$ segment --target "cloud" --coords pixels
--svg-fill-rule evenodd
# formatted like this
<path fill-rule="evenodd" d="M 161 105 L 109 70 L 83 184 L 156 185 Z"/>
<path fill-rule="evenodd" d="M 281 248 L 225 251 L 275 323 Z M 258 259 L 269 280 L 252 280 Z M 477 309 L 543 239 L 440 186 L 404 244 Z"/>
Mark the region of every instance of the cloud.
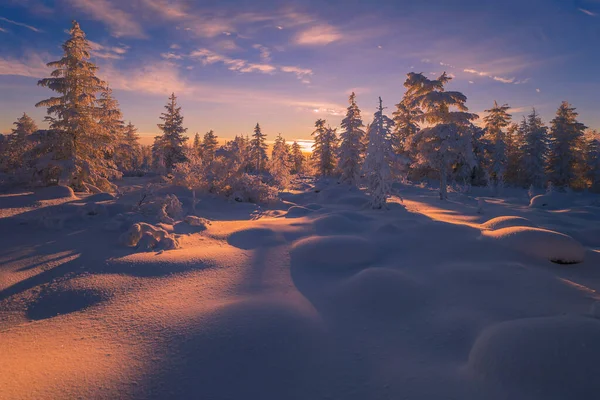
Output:
<path fill-rule="evenodd" d="M 9 32 L 5 29 L 1 27 L 0 28 L 0 32 L 8 33 L 6 32 Z"/>
<path fill-rule="evenodd" d="M 252 47 L 260 52 L 260 57 L 263 62 L 267 62 L 267 63 L 271 61 L 271 53 L 269 49 L 269 48 L 260 44 L 254 44 Z"/>
<path fill-rule="evenodd" d="M 185 81 L 180 77 L 177 67 L 170 62 L 164 61 L 138 68 L 122 71 L 117 69 L 110 65 L 106 65 L 100 68 L 98 75 L 103 79 L 110 83 L 113 88 L 127 91 L 140 92 L 158 95 L 168 95 L 173 92 L 184 95 L 193 93 L 196 91 L 193 84 Z"/>
<path fill-rule="evenodd" d="M 0 75 L 4 75 L 21 76 L 35 78 L 42 78 L 49 75 L 51 71 L 46 65 L 46 62 L 41 55 L 32 53 L 23 60 L 20 60 L 8 58 L 0 58 Z"/>
<path fill-rule="evenodd" d="M 105 46 L 90 40 L 88 41 L 91 47 L 91 55 L 98 58 L 107 59 L 122 59 L 124 54 L 128 51 L 128 47 Z"/>
<path fill-rule="evenodd" d="M 174 60 L 179 60 L 183 59 L 183 56 L 181 55 L 170 52 L 165 52 L 167 53 L 161 53 L 161 57 L 164 59 L 169 60 L 173 59 Z"/>
<path fill-rule="evenodd" d="M 140 24 L 136 22 L 134 16 L 114 6 L 106 0 L 67 0 L 73 7 L 86 14 L 91 18 L 107 25 L 111 30 L 113 35 L 117 37 L 128 37 L 145 38 L 146 36 Z"/>
<path fill-rule="evenodd" d="M 463 72 L 489 78 L 502 83 L 509 84 L 513 84 L 517 85 L 526 83 L 530 81 L 530 77 L 522 80 L 518 80 L 514 77 L 510 78 L 494 75 L 488 72 L 483 71 L 479 71 L 475 69 L 469 68 L 465 68 L 467 69 L 463 69 Z"/>
<path fill-rule="evenodd" d="M 252 63 L 246 60 L 240 59 L 235 59 L 212 51 L 204 48 L 203 49 L 199 49 L 190 53 L 190 57 L 199 59 L 203 65 L 208 65 L 218 63 L 223 63 L 229 70 L 236 71 L 243 73 L 255 72 L 266 73 L 272 73 L 278 69 L 274 66 L 266 63 L 258 64 L 260 63 Z"/>
<path fill-rule="evenodd" d="M 539 93 L 542 91 L 538 88 L 536 88 L 536 92 Z"/>
<path fill-rule="evenodd" d="M 26 28 L 35 32 L 39 33 L 43 32 L 43 31 L 33 26 L 22 23 L 15 21 L 2 17 L 0 17 L 0 21 L 2 21 L 18 26 Z"/>
<path fill-rule="evenodd" d="M 594 17 L 598 15 L 598 14 L 589 10 L 581 8 L 578 8 L 579 11 L 587 15 Z"/>
<path fill-rule="evenodd" d="M 326 45 L 340 40 L 344 37 L 337 29 L 330 25 L 326 24 L 322 24 L 320 25 L 312 26 L 298 33 L 294 40 L 297 45 Z"/>
<path fill-rule="evenodd" d="M 311 69 L 298 67 L 294 66 L 283 66 L 279 69 L 283 72 L 296 74 L 299 80 L 300 79 L 304 79 L 309 76 L 313 74 L 313 72 Z"/>
<path fill-rule="evenodd" d="M 181 49 L 181 46 L 178 44 L 171 44 L 170 47 L 170 49 Z"/>

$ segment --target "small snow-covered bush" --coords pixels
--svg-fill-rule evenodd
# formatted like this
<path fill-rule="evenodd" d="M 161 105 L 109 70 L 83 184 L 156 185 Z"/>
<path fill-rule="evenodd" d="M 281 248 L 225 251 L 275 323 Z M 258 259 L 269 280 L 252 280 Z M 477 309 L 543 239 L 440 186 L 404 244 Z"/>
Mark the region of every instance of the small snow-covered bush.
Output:
<path fill-rule="evenodd" d="M 119 239 L 120 243 L 129 247 L 136 247 L 141 250 L 145 251 L 152 250 L 170 250 L 179 248 L 179 241 L 165 230 L 146 223 L 140 222 L 132 225 L 129 230 L 121 235 Z"/>
<path fill-rule="evenodd" d="M 243 174 L 240 178 L 232 182 L 231 189 L 231 196 L 235 201 L 257 203 L 271 203 L 276 201 L 278 197 L 278 192 L 277 188 L 270 186 L 262 181 L 260 177 L 247 174 Z"/>

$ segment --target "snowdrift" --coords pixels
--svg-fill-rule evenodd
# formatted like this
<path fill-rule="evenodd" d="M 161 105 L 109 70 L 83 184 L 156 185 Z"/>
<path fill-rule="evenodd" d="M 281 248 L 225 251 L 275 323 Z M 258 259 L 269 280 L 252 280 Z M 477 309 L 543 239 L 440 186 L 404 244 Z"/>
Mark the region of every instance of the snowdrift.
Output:
<path fill-rule="evenodd" d="M 364 238 L 358 236 L 342 235 L 337 236 L 312 236 L 298 241 L 293 244 L 290 253 L 292 262 L 308 267 L 318 267 L 329 268 L 333 270 L 340 270 L 357 267 L 368 263 L 374 259 L 376 254 L 374 247 L 371 242 Z"/>
<path fill-rule="evenodd" d="M 509 227 L 491 231 L 482 231 L 483 236 L 497 241 L 504 246 L 532 256 L 546 259 L 556 263 L 569 264 L 583 262 L 585 254 L 585 249 L 578 241 L 567 235 L 557 232 L 544 229 L 528 227 Z"/>
<path fill-rule="evenodd" d="M 480 225 L 483 229 L 492 230 L 496 230 L 505 228 L 510 227 L 538 227 L 533 222 L 525 218 L 516 216 L 504 216 L 500 217 L 494 218 Z"/>

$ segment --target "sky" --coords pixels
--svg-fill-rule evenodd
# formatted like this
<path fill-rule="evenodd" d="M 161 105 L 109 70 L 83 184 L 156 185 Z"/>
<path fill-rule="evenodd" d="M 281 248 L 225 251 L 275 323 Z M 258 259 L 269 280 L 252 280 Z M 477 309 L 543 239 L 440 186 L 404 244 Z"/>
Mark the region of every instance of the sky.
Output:
<path fill-rule="evenodd" d="M 49 89 L 36 86 L 37 80 L 50 74 L 44 63 L 59 59 L 73 19 L 78 21 L 93 46 L 92 59 L 99 67 L 98 75 L 109 83 L 120 103 L 126 121 L 134 122 L 143 137 L 150 138 L 160 133 L 156 124 L 171 91 L 177 94 L 189 136 L 213 129 L 221 139 L 250 133 L 258 121 L 270 139 L 280 133 L 288 140 L 309 139 L 316 119 L 323 118 L 333 127 L 340 124 L 351 92 L 355 91 L 365 122 L 371 120 L 380 95 L 390 115 L 404 93 L 403 83 L 408 72 L 421 72 L 433 78 L 445 71 L 454 77 L 447 88 L 465 93 L 470 111 L 482 114 L 496 102 L 510 105 L 514 120 L 518 120 L 534 106 L 548 124 L 563 99 L 569 101 L 580 114 L 580 121 L 591 128 L 600 129 L 600 80 L 598 76 L 600 61 L 600 0 L 462 0 L 394 1 L 338 0 L 326 1 L 202 0 L 0 0 L 0 132 L 6 133 L 23 111 L 31 115 L 42 128 L 45 109 L 35 108 L 34 104 L 53 95 Z"/>

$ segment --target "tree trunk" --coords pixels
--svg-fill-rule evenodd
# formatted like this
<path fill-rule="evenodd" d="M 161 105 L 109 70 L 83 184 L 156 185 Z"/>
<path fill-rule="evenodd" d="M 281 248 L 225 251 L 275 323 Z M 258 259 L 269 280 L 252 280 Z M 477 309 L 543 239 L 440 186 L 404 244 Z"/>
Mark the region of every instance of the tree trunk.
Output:
<path fill-rule="evenodd" d="M 444 165 L 440 170 L 440 186 L 439 190 L 440 200 L 446 200 L 447 198 L 447 177 L 446 168 Z"/>

